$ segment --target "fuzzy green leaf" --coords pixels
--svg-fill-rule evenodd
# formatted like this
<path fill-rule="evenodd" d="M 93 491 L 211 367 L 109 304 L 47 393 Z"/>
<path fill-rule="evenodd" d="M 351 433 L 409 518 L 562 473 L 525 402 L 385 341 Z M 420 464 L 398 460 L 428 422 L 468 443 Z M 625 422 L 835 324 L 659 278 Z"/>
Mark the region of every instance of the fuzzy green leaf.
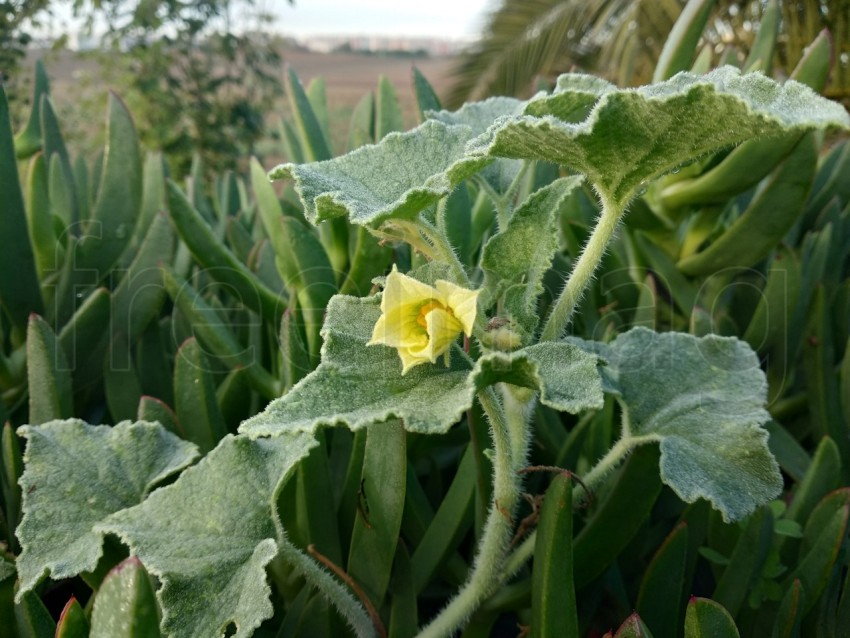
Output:
<path fill-rule="evenodd" d="M 270 404 L 264 412 L 242 423 L 240 431 L 254 437 L 315 430 L 320 425 L 346 425 L 353 430 L 394 417 L 402 419 L 406 430 L 424 433 L 441 433 L 447 431 L 471 405 L 475 393 L 486 385 L 504 381 L 542 391 L 541 401 L 552 407 L 573 412 L 584 408 L 602 406 L 601 384 L 594 369 L 595 359 L 570 344 L 540 344 L 508 354 L 494 353 L 483 356 L 473 369 L 456 354 L 447 367 L 441 362 L 417 366 L 402 377 L 400 359 L 395 349 L 381 345 L 367 346 L 375 324 L 381 314 L 378 297 L 361 299 L 337 295 L 330 302 L 323 332 L 322 364 L 288 393 Z"/>
<path fill-rule="evenodd" d="M 394 416 L 404 420 L 406 429 L 423 432 L 444 432 L 471 406 L 473 390 L 466 383 L 470 368 L 458 357 L 453 357 L 449 368 L 439 364 L 417 366 L 401 377 L 401 362 L 395 350 L 385 346 L 366 346 L 380 313 L 379 300 L 375 297 L 361 299 L 337 295 L 331 300 L 322 333 L 324 340 L 321 365 L 285 395 L 271 403 L 264 412 L 244 422 L 239 430 L 253 437 L 277 434 L 288 431 L 311 431 L 320 425 L 346 424 L 353 430 Z"/>
<path fill-rule="evenodd" d="M 585 348 L 598 354 L 607 365 L 601 368 L 605 389 L 618 397 L 624 409 L 624 436 L 660 442 L 660 468 L 662 480 L 687 503 L 705 497 L 722 513 L 724 520 L 738 520 L 778 495 L 783 487 L 778 465 L 767 447 L 768 432 L 762 427 L 770 418 L 765 409 L 767 382 L 754 352 L 741 340 L 710 335 L 700 338 L 682 333 L 656 333 L 641 327 L 618 336 L 612 343 L 581 342 Z"/>
<path fill-rule="evenodd" d="M 595 369 L 597 362 L 595 357 L 569 343 L 544 342 L 510 353 L 491 353 L 480 358 L 476 365 L 472 379 L 479 388 L 499 382 L 504 382 L 540 391 L 540 402 L 549 407 L 574 414 L 586 409 L 601 409 L 604 401 L 601 380 Z"/>
<path fill-rule="evenodd" d="M 163 613 L 162 632 L 174 638 L 222 636 L 231 622 L 236 628 L 233 638 L 245 638 L 274 612 L 269 598 L 271 591 L 266 581 L 265 568 L 279 551 L 274 504 L 281 483 L 315 443 L 311 436 L 302 435 L 252 441 L 242 437 L 228 436 L 198 464 L 184 472 L 175 483 L 156 491 L 140 505 L 117 513 L 98 527 L 99 531 L 117 534 L 152 574 L 161 579 L 162 587 L 157 594 Z"/>
<path fill-rule="evenodd" d="M 617 90 L 616 85 L 592 75 L 567 73 L 558 77 L 555 88 L 551 96 L 542 95 L 537 98 L 526 103 L 525 114 L 541 117 L 547 115 L 551 115 L 562 121 L 578 123 L 587 118 L 596 102 L 606 94 Z"/>
<path fill-rule="evenodd" d="M 463 151 L 474 133 L 468 126 L 452 126 L 430 120 L 412 132 L 388 134 L 379 144 L 362 147 L 346 155 L 327 161 L 303 165 L 283 164 L 270 171 L 271 179 L 294 178 L 296 190 L 304 203 L 305 216 L 313 223 L 347 214 L 353 223 L 374 227 L 393 217 L 410 218 L 451 192 L 455 186 L 492 161 L 486 157 L 468 158 Z"/>
<path fill-rule="evenodd" d="M 557 180 L 533 193 L 514 212 L 505 230 L 493 236 L 485 245 L 481 262 L 485 274 L 484 289 L 489 298 L 484 303 L 492 302 L 512 285 L 522 284 L 522 289 L 516 301 L 516 319 L 529 330 L 533 330 L 537 321 L 537 298 L 543 291 L 542 280 L 551 263 L 558 246 L 558 216 L 561 204 L 582 179 L 572 176 Z"/>
<path fill-rule="evenodd" d="M 479 135 L 483 133 L 499 118 L 522 115 L 527 103 L 513 97 L 490 97 L 483 101 L 464 104 L 458 111 L 428 111 L 426 115 L 428 119 L 442 122 L 447 125 L 463 125 L 471 128 L 473 135 Z"/>
<path fill-rule="evenodd" d="M 832 126 L 850 128 L 850 117 L 841 105 L 819 96 L 805 85 L 790 80 L 782 85 L 758 73 L 742 75 L 735 67 L 723 67 L 702 76 L 682 72 L 666 81 L 634 89 L 618 89 L 580 75 L 569 75 L 559 81 L 558 92 L 531 100 L 526 108 L 527 115 L 502 121 L 470 145 L 470 152 L 490 157 L 541 159 L 568 166 L 582 173 L 609 198 L 624 204 L 648 181 L 688 161 L 754 137 L 796 130 L 801 131 Z M 595 95 L 599 96 L 585 120 L 575 123 L 575 116 Z M 581 99 L 575 97 L 573 86 L 577 86 Z"/>
<path fill-rule="evenodd" d="M 443 111 L 430 112 L 426 114 L 428 119 L 439 121 L 447 125 L 461 125 L 471 127 L 474 136 L 482 135 L 499 118 L 520 116 L 523 112 L 526 102 L 515 98 L 498 96 L 489 98 L 483 101 L 464 104 L 458 111 Z M 523 164 L 522 160 L 500 159 L 483 169 L 481 175 L 497 193 L 503 193 L 507 191 Z"/>
<path fill-rule="evenodd" d="M 114 427 L 89 425 L 79 420 L 51 421 L 39 426 L 23 426 L 18 430 L 28 441 L 24 457 L 25 469 L 20 481 L 23 493 L 23 518 L 17 532 L 23 550 L 16 564 L 22 582 L 16 599 L 30 590 L 47 574 L 59 579 L 94 570 L 102 552 L 102 531 L 93 528 L 111 514 L 140 503 L 156 484 L 190 464 L 197 456 L 196 446 L 178 439 L 156 423 L 123 421 Z"/>

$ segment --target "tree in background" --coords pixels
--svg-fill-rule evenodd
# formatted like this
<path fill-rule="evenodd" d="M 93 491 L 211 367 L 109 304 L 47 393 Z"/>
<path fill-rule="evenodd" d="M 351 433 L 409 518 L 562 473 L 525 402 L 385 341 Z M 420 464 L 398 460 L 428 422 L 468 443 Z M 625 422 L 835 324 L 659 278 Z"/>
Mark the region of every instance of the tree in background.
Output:
<path fill-rule="evenodd" d="M 263 118 L 282 91 L 280 46 L 265 29 L 273 19 L 263 8 L 264 0 L 0 0 L 0 80 L 16 73 L 30 39 L 28 31 L 57 7 L 69 8 L 77 18 L 84 18 L 83 31 L 101 40 L 100 49 L 91 53 L 100 63 L 103 74 L 129 105 L 143 142 L 150 147 L 163 150 L 176 177 L 187 173 L 195 155 L 202 157 L 205 168 L 217 171 L 230 168 L 251 154 L 254 145 L 263 134 Z"/>
<path fill-rule="evenodd" d="M 549 79 L 575 68 L 601 73 L 622 86 L 642 84 L 650 80 L 663 44 L 686 3 L 682 0 L 502 0 L 491 13 L 481 37 L 462 57 L 454 70 L 455 82 L 448 99 L 452 105 L 491 94 L 526 95 L 532 92 L 535 78 Z M 824 27 L 832 33 L 837 62 L 825 95 L 846 100 L 850 95 L 850 0 L 804 0 L 800 2 L 780 1 L 781 32 L 776 63 L 788 71 L 795 66 L 805 48 Z M 709 12 L 708 28 L 703 37 L 715 64 L 724 60 L 726 55 L 747 55 L 768 1 L 737 2 L 729 0 L 690 0 L 691 8 Z"/>
<path fill-rule="evenodd" d="M 281 91 L 279 49 L 264 29 L 272 20 L 259 0 L 73 0 L 74 12 L 87 15 L 90 27 L 103 20 L 107 25 L 105 68 L 118 82 L 136 120 L 144 142 L 165 152 L 176 175 L 184 174 L 189 168 L 194 155 L 201 155 L 206 167 L 215 170 L 231 168 L 242 158 L 247 157 L 263 132 L 263 118 Z"/>
<path fill-rule="evenodd" d="M 15 74 L 25 53 L 26 48 L 31 40 L 31 36 L 26 27 L 31 21 L 45 10 L 51 0 L 0 0 L 0 83 L 5 83 Z"/>

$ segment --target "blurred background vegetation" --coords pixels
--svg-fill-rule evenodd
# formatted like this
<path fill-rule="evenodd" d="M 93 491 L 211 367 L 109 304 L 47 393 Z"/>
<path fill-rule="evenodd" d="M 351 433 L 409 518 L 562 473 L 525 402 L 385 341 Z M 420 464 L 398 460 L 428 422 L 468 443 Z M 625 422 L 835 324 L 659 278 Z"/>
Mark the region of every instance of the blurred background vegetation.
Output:
<path fill-rule="evenodd" d="M 101 121 L 106 85 L 122 96 L 132 113 L 146 147 L 163 151 L 175 176 L 187 175 L 194 155 L 199 155 L 210 172 L 246 168 L 246 157 L 276 149 L 277 123 L 270 115 L 289 113 L 283 94 L 283 67 L 289 52 L 275 20 L 262 0 L 0 0 L 0 75 L 10 99 L 13 117 L 21 121 L 30 106 L 32 67 L 24 61 L 33 36 L 60 12 L 70 13 L 104 34 L 100 46 L 88 53 L 73 53 L 72 61 L 91 71 L 74 81 L 74 100 L 64 106 L 62 115 L 78 131 L 86 131 L 86 123 Z M 597 73 L 625 87 L 649 82 L 663 44 L 686 3 L 682 0 L 494 0 L 478 40 L 438 69 L 445 77 L 429 77 L 449 107 L 457 107 L 464 101 L 498 94 L 526 96 L 564 72 L 578 69 Z M 835 58 L 825 95 L 850 103 L 850 0 L 806 0 L 802 2 L 780 2 L 779 39 L 772 58 L 762 70 L 786 77 L 821 30 L 829 30 Z M 699 46 L 705 68 L 748 57 L 768 2 L 720 0 L 699 5 L 710 14 Z M 340 121 L 347 121 L 360 96 L 359 90 L 340 105 Z M 376 56 L 366 86 L 371 86 L 387 61 Z M 347 131 L 333 126 L 335 147 L 343 147 Z M 69 42 L 62 37 L 52 45 L 62 50 Z M 81 151 L 86 151 L 87 134 L 82 134 Z M 93 139 L 92 149 L 103 141 Z"/>
<path fill-rule="evenodd" d="M 527 95 L 532 91 L 534 78 L 552 79 L 561 73 L 576 69 L 593 71 L 622 86 L 646 84 L 650 80 L 663 45 L 685 3 L 679 0 L 504 0 L 491 14 L 479 40 L 462 58 L 455 71 L 456 81 L 447 100 L 452 105 L 494 94 Z M 824 94 L 830 97 L 846 100 L 850 97 L 850 0 L 805 0 L 801 2 L 781 1 L 780 37 L 771 64 L 786 77 L 799 61 L 806 46 L 825 28 L 830 32 L 836 58 L 831 80 Z M 742 59 L 748 55 L 768 3 L 758 0 L 747 2 L 719 0 L 712 3 L 701 3 L 710 14 L 706 31 L 702 35 L 702 54 L 710 59 L 710 67 L 732 57 Z"/>
<path fill-rule="evenodd" d="M 100 86 L 99 102 L 106 84 L 118 92 L 127 102 L 146 146 L 164 151 L 175 174 L 182 175 L 190 169 L 192 154 L 200 154 L 212 171 L 235 167 L 238 158 L 248 157 L 264 132 L 264 115 L 272 110 L 275 99 L 281 95 L 281 49 L 266 29 L 272 19 L 255 0 L 14 0 L 0 4 L 2 15 L 0 72 L 14 101 L 25 102 L 26 75 L 32 71 L 21 66 L 33 33 L 50 20 L 56 10 L 71 11 L 89 32 L 103 32 L 99 47 L 82 56 L 98 63 L 95 84 Z M 81 90 L 75 97 L 78 105 L 89 110 L 93 96 Z M 68 45 L 67 35 L 54 43 L 55 50 Z"/>

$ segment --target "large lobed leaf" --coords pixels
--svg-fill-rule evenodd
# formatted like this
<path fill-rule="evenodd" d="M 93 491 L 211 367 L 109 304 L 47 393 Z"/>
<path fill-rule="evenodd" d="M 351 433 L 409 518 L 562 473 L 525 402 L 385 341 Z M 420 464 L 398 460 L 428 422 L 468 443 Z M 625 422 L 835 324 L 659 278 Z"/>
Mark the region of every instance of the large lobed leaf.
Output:
<path fill-rule="evenodd" d="M 726 66 L 704 75 L 680 73 L 669 80 L 635 89 L 618 89 L 597 79 L 579 75 L 561 76 L 555 94 L 530 100 L 524 116 L 504 119 L 470 145 L 470 152 L 481 156 L 540 159 L 562 164 L 584 174 L 608 197 L 621 204 L 627 202 L 648 181 L 690 160 L 755 137 L 789 131 L 831 127 L 850 128 L 850 117 L 841 105 L 821 97 L 805 85 L 792 81 L 781 85 L 758 73 L 741 74 L 738 69 Z M 587 117 L 581 121 L 577 119 L 592 104 Z"/>
<path fill-rule="evenodd" d="M 291 435 L 255 441 L 242 437 L 228 436 L 198 464 L 184 472 L 174 484 L 158 490 L 138 506 L 116 513 L 98 527 L 98 531 L 117 534 L 152 574 L 160 578 L 162 586 L 157 595 L 163 610 L 162 626 L 164 634 L 177 638 L 223 636 L 228 626 L 235 625 L 234 638 L 245 638 L 273 613 L 264 567 L 279 553 L 274 505 L 279 487 L 295 466 L 317 442 L 310 435 Z"/>
<path fill-rule="evenodd" d="M 477 388 L 503 382 L 540 391 L 540 402 L 556 410 L 569 412 L 574 414 L 586 409 L 600 409 L 604 401 L 600 377 L 594 368 L 597 362 L 596 358 L 569 343 L 544 342 L 532 345 L 526 348 L 509 353 L 494 352 L 481 357 L 477 362 L 471 378 Z"/>
<path fill-rule="evenodd" d="M 20 481 L 23 495 L 23 518 L 17 532 L 23 550 L 16 563 L 22 584 L 17 595 L 18 600 L 47 574 L 59 579 L 94 570 L 102 552 L 102 532 L 94 527 L 113 513 L 140 503 L 158 483 L 189 465 L 198 455 L 196 447 L 169 433 L 157 423 L 123 422 L 114 427 L 89 425 L 79 420 L 59 420 L 36 426 L 23 426 L 17 431 L 28 440 L 24 457 L 25 469 Z"/>
<path fill-rule="evenodd" d="M 462 125 L 467 126 L 472 130 L 472 134 L 476 136 L 486 132 L 496 119 L 521 115 L 526 107 L 527 102 L 513 97 L 498 96 L 477 102 L 467 103 L 455 111 L 442 110 L 426 112 L 426 117 L 430 120 L 436 120 L 448 125 Z"/>
<path fill-rule="evenodd" d="M 448 125 L 438 121 L 428 121 L 412 132 L 388 134 L 379 144 L 362 147 L 346 155 L 327 161 L 301 165 L 282 164 L 269 173 L 271 179 L 294 178 L 296 190 L 304 203 L 305 215 L 312 223 L 346 214 L 353 223 L 375 227 L 391 217 L 412 218 L 426 207 L 447 195 L 461 182 L 492 161 L 482 156 L 468 157 L 463 150 L 474 134 L 470 126 Z"/>
<path fill-rule="evenodd" d="M 758 73 L 741 74 L 735 67 L 722 67 L 702 76 L 682 72 L 668 80 L 635 89 L 620 89 L 597 77 L 579 74 L 562 75 L 552 95 L 541 94 L 526 102 L 504 97 L 466 105 L 456 112 L 429 112 L 430 121 L 407 133 L 389 135 L 377 145 L 364 147 L 334 160 L 303 165 L 284 164 L 270 171 L 271 178 L 293 177 L 309 218 L 313 222 L 345 214 L 355 223 L 376 227 L 392 217 L 410 218 L 448 193 L 461 181 L 482 170 L 481 176 L 498 192 L 503 192 L 520 169 L 519 159 L 543 160 L 561 164 L 584 174 L 606 196 L 622 206 L 652 179 L 686 162 L 755 137 L 830 127 L 850 128 L 850 117 L 841 105 L 821 97 L 805 85 L 791 80 L 781 84 Z"/>
<path fill-rule="evenodd" d="M 515 117 L 522 114 L 527 102 L 511 97 L 497 96 L 478 102 L 464 104 L 458 111 L 432 111 L 425 113 L 428 118 L 442 122 L 448 125 L 461 125 L 468 126 L 472 131 L 473 136 L 478 136 L 486 132 L 489 127 L 498 119 L 505 117 Z M 504 159 L 498 159 L 481 170 L 481 175 L 497 194 L 506 192 L 522 167 L 522 160 Z"/>
<path fill-rule="evenodd" d="M 596 358 L 571 344 L 541 344 L 508 354 L 494 353 L 482 356 L 473 368 L 456 353 L 447 367 L 442 363 L 417 366 L 402 377 L 400 359 L 395 349 L 383 345 L 367 346 L 381 311 L 378 297 L 361 299 L 338 295 L 331 300 L 323 332 L 322 364 L 287 394 L 271 403 L 265 411 L 242 423 L 240 431 L 254 437 L 277 435 L 284 432 L 311 432 L 321 425 L 344 425 L 356 429 L 392 418 L 402 419 L 406 430 L 424 433 L 446 432 L 471 406 L 475 393 L 488 384 L 504 381 L 542 391 L 541 400 L 557 409 L 572 411 L 601 406 L 601 383 L 595 370 Z"/>
<path fill-rule="evenodd" d="M 779 467 L 767 447 L 768 432 L 761 426 L 770 419 L 765 409 L 767 382 L 756 355 L 744 341 L 713 335 L 699 338 L 683 333 L 657 333 L 644 328 L 635 328 L 607 344 L 571 339 L 586 349 L 599 355 L 605 364 L 601 369 L 605 390 L 616 395 L 623 406 L 623 436 L 659 441 L 661 451 L 660 468 L 662 480 L 688 503 L 705 497 L 721 512 L 725 520 L 738 520 L 779 494 L 783 485 Z"/>
<path fill-rule="evenodd" d="M 557 77 L 556 86 L 551 96 L 540 95 L 526 103 L 524 114 L 541 117 L 547 115 L 551 115 L 565 122 L 578 123 L 586 119 L 599 99 L 606 94 L 618 91 L 617 86 L 597 76 L 578 73 L 567 73 Z"/>

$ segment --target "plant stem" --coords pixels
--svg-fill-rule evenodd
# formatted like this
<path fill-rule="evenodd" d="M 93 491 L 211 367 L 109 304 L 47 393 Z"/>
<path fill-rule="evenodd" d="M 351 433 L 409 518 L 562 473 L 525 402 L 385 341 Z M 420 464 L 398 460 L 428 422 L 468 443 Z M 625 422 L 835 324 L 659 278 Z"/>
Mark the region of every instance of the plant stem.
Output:
<path fill-rule="evenodd" d="M 304 576 L 305 580 L 319 590 L 327 599 L 342 615 L 359 638 L 373 638 L 377 637 L 376 628 L 366 610 L 343 583 L 339 581 L 328 571 L 288 541 L 287 537 L 279 535 L 278 545 L 281 556 L 291 567 Z"/>
<path fill-rule="evenodd" d="M 451 268 L 458 284 L 468 288 L 470 284 L 470 279 L 449 240 L 441 230 L 420 216 L 416 221 L 394 220 L 390 228 L 398 233 L 389 232 L 386 228 L 382 234 L 387 237 L 406 241 L 413 248 L 423 253 L 432 261 L 440 261 L 448 264 Z"/>
<path fill-rule="evenodd" d="M 435 261 L 442 261 L 448 264 L 452 269 L 459 284 L 469 288 L 470 284 L 469 277 L 460 260 L 455 250 L 444 233 L 425 219 L 420 218 L 416 223 L 420 233 L 426 241 L 432 245 L 435 250 Z"/>
<path fill-rule="evenodd" d="M 617 441 L 592 469 L 581 478 L 585 486 L 577 485 L 573 492 L 573 503 L 579 503 L 586 498 L 585 488 L 592 493 L 612 471 L 618 467 L 630 452 L 634 448 L 641 444 L 655 440 L 651 437 L 636 437 L 626 436 Z M 534 552 L 537 531 L 533 531 L 507 559 L 501 574 L 501 581 L 505 581 L 515 574 L 529 559 Z"/>
<path fill-rule="evenodd" d="M 510 541 L 513 529 L 513 517 L 520 494 L 522 478 L 516 472 L 524 462 L 529 430 L 526 421 L 525 404 L 507 396 L 511 390 L 506 388 L 504 408 L 501 408 L 492 388 L 488 388 L 478 394 L 479 400 L 490 421 L 494 447 L 494 487 L 493 500 L 483 531 L 473 570 L 464 586 L 442 611 L 419 633 L 419 638 L 434 638 L 451 636 L 453 632 L 464 624 L 485 598 L 491 594 L 501 581 L 506 549 Z"/>
<path fill-rule="evenodd" d="M 497 218 L 497 223 L 499 232 L 503 232 L 507 226 L 510 216 L 507 198 L 499 194 L 483 177 L 479 177 L 476 181 L 479 185 L 489 196 L 496 210 Z"/>
<path fill-rule="evenodd" d="M 600 216 L 595 227 L 559 297 L 551 311 L 541 334 L 540 342 L 554 341 L 560 338 L 570 321 L 576 306 L 603 257 L 607 245 L 614 233 L 625 207 L 608 197 L 600 193 L 602 207 Z"/>
<path fill-rule="evenodd" d="M 529 169 L 535 163 L 530 160 L 523 160 L 519 169 L 508 187 L 503 194 L 499 194 L 490 184 L 485 178 L 481 177 L 477 180 L 480 186 L 490 197 L 493 202 L 496 209 L 499 232 L 504 232 L 511 218 L 514 203 L 513 200 L 516 192 L 522 183 Z"/>
<path fill-rule="evenodd" d="M 510 202 L 526 175 L 530 167 L 534 164 L 534 160 L 522 160 L 522 164 L 516 175 L 509 186 L 504 195 L 505 200 L 510 203 Z"/>

